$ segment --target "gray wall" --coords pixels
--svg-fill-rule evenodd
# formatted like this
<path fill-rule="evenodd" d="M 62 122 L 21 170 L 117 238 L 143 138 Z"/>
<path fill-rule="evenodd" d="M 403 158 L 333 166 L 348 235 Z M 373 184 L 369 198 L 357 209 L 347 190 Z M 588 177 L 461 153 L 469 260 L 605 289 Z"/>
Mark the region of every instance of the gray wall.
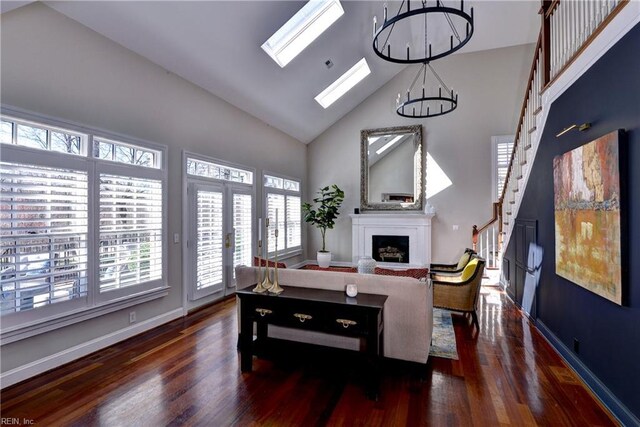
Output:
<path fill-rule="evenodd" d="M 405 91 L 417 71 L 415 66 L 406 68 L 375 93 L 312 142 L 308 150 L 308 193 L 314 192 L 322 186 L 335 183 L 345 191 L 346 198 L 335 228 L 327 233 L 327 244 L 334 260 L 351 261 L 351 221 L 348 215 L 359 205 L 360 130 L 365 129 L 422 124 L 427 149 L 454 184 L 428 200 L 438 212 L 434 219 L 432 247 L 433 259 L 437 261 L 450 261 L 466 246 L 470 246 L 472 225 L 485 223 L 491 216 L 491 135 L 514 134 L 534 50 L 533 44 L 473 53 L 454 55 L 438 61 L 433 64 L 440 76 L 459 93 L 459 105 L 456 111 L 445 116 L 428 119 L 406 119 L 395 115 L 395 102 L 398 91 Z M 307 253 L 313 255 L 319 246 L 320 236 L 316 229 L 310 229 Z M 452 225 L 459 225 L 459 231 L 452 231 Z"/>
<path fill-rule="evenodd" d="M 182 232 L 182 149 L 257 168 L 258 213 L 262 208 L 259 180 L 262 169 L 304 179 L 306 175 L 306 146 L 218 98 L 40 3 L 36 3 L 1 15 L 1 103 L 39 113 L 168 145 L 169 180 L 168 221 L 170 234 Z M 1 371 L 6 371 L 129 326 L 128 309 L 1 347 Z M 182 245 L 170 243 L 169 248 L 169 277 L 170 293 L 167 297 L 136 307 L 138 323 L 182 306 Z"/>

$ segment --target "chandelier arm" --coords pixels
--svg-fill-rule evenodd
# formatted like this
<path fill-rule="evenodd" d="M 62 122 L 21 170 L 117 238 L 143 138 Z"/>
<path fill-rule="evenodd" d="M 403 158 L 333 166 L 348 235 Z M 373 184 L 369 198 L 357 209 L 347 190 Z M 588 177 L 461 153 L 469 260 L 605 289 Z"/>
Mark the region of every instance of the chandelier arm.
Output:
<path fill-rule="evenodd" d="M 451 92 L 450 90 L 444 82 L 433 68 L 430 64 L 427 63 L 427 64 L 436 78 L 439 82 L 446 90 L 447 92 Z"/>
<path fill-rule="evenodd" d="M 419 69 L 418 72 L 414 78 L 408 90 L 410 92 L 413 88 L 416 82 L 422 71 L 422 69 Z M 424 65 L 423 66 L 424 68 Z"/>
<path fill-rule="evenodd" d="M 381 50 L 381 51 L 385 51 L 384 50 L 387 45 L 388 41 L 395 26 L 395 22 L 394 22 L 391 27 L 388 33 L 385 41 Z M 396 15 L 400 13 L 404 4 L 405 0 L 403 0 L 400 6 Z"/>
<path fill-rule="evenodd" d="M 461 40 L 456 28 L 455 27 L 453 24 L 451 19 L 448 13 L 445 12 L 444 14 L 451 28 L 454 35 L 458 41 L 459 42 L 461 42 Z"/>

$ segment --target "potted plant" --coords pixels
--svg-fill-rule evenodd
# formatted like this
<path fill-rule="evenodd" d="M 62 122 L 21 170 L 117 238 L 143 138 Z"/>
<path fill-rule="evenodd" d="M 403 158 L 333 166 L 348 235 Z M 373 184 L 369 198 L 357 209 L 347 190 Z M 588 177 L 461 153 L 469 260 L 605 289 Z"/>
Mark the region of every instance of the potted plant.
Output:
<path fill-rule="evenodd" d="M 317 261 L 319 266 L 323 268 L 329 267 L 331 259 L 331 252 L 326 250 L 326 233 L 327 229 L 334 229 L 335 221 L 339 214 L 339 209 L 344 199 L 344 193 L 336 184 L 324 187 L 317 192 L 319 196 L 313 199 L 313 205 L 307 202 L 303 203 L 302 208 L 305 222 L 309 223 L 315 226 L 320 230 L 322 237 L 322 248 L 317 253 Z"/>

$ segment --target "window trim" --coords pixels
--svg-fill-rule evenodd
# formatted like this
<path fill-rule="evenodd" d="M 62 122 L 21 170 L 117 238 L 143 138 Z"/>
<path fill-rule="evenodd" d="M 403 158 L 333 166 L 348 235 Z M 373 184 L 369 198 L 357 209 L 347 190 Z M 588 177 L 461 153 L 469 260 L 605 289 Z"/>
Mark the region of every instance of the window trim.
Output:
<path fill-rule="evenodd" d="M 261 176 L 261 186 L 263 191 L 262 198 L 263 202 L 262 211 L 262 217 L 265 218 L 268 216 L 267 207 L 267 199 L 268 193 L 285 195 L 285 210 L 286 208 L 286 195 L 298 196 L 302 205 L 303 199 L 303 181 L 302 179 L 278 173 L 274 173 L 263 169 Z M 300 191 L 288 190 L 265 186 L 264 181 L 266 175 L 274 177 L 298 182 L 299 184 Z M 282 249 L 277 252 L 279 259 L 285 259 L 295 257 L 303 254 L 303 231 L 304 227 L 302 215 L 302 211 L 301 209 L 300 222 L 300 245 L 293 248 Z M 268 248 L 267 246 L 266 251 L 267 258 L 275 256 L 275 252 L 268 252 Z M 284 237 L 286 244 L 286 233 Z M 286 232 L 286 222 L 285 224 L 285 234 Z"/>
<path fill-rule="evenodd" d="M 27 164 L 44 167 L 53 167 L 87 171 L 88 195 L 87 296 L 44 306 L 40 308 L 2 315 L 3 327 L 0 333 L 0 345 L 14 342 L 125 308 L 166 296 L 169 292 L 168 279 L 168 248 L 169 244 L 168 213 L 168 147 L 164 145 L 55 118 L 0 104 L 0 115 L 10 121 L 44 127 L 86 135 L 80 154 L 65 153 L 2 143 L 2 161 Z M 138 284 L 125 288 L 128 292 L 121 294 L 110 291 L 101 295 L 99 289 L 99 265 L 97 260 L 99 251 L 99 173 L 160 179 L 162 183 L 162 279 Z M 155 151 L 159 154 L 158 169 L 98 159 L 93 156 L 93 136 Z"/>

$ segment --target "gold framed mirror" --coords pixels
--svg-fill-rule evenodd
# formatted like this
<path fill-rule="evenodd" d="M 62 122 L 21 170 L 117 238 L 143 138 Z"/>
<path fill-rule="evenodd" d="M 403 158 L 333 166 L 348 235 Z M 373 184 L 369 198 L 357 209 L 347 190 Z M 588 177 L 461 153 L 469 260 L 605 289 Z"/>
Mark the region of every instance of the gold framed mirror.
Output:
<path fill-rule="evenodd" d="M 423 151 L 423 138 L 421 125 L 408 126 L 361 130 L 361 198 L 360 207 L 361 211 L 383 210 L 420 211 L 424 209 L 425 187 L 425 161 Z"/>

